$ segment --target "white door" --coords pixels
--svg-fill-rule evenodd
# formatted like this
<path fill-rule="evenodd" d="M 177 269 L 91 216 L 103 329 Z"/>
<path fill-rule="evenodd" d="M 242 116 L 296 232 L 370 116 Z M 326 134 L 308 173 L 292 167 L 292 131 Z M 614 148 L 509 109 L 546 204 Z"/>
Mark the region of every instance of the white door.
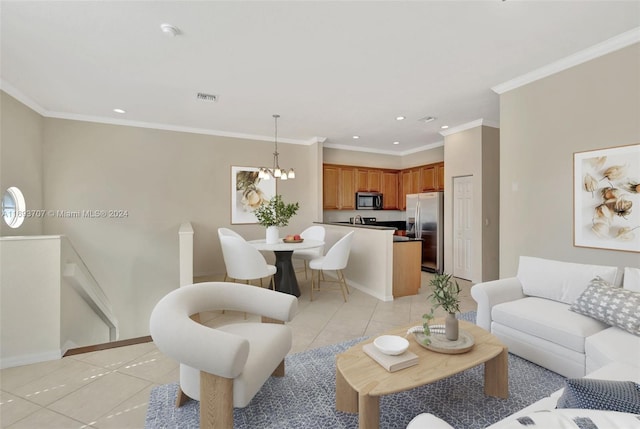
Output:
<path fill-rule="evenodd" d="M 472 261 L 471 251 L 472 247 L 472 228 L 473 192 L 473 176 L 453 177 L 453 213 L 454 217 L 453 228 L 453 246 L 454 250 L 453 259 L 453 276 L 471 281 L 472 275 L 471 265 Z"/>

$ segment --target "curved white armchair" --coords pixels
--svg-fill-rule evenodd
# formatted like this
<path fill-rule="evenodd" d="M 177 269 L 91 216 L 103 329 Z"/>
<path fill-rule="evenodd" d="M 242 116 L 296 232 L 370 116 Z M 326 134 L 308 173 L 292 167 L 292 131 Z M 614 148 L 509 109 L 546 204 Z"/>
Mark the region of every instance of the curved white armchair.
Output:
<path fill-rule="evenodd" d="M 304 263 L 305 279 L 307 279 L 307 262 L 324 255 L 324 246 L 313 248 L 314 249 L 295 250 L 292 255 L 292 259 L 301 259 Z M 307 228 L 300 234 L 301 238 L 322 241 L 324 241 L 325 235 L 325 228 L 319 225 L 315 225 Z"/>
<path fill-rule="evenodd" d="M 354 233 L 355 232 L 351 231 L 343 237 L 331 247 L 325 256 L 313 259 L 309 262 L 309 266 L 312 270 L 312 277 L 310 299 L 312 302 L 314 290 L 319 292 L 321 282 L 338 283 L 339 287 L 342 292 L 345 303 L 347 300 L 346 294 L 350 293 L 342 270 L 347 266 Z M 337 280 L 327 280 L 321 275 L 321 271 L 327 270 L 335 270 L 337 275 Z"/>
<path fill-rule="evenodd" d="M 177 400 L 178 407 L 189 398 L 200 400 L 200 425 L 201 429 L 220 428 L 233 428 L 233 407 L 245 407 L 259 390 L 270 375 L 284 376 L 284 359 L 292 345 L 292 331 L 282 322 L 292 320 L 297 310 L 297 300 L 294 296 L 252 286 L 221 282 L 210 282 L 184 286 L 171 292 L 160 300 L 152 311 L 150 322 L 150 333 L 157 347 L 168 356 L 180 362 L 180 389 Z M 215 329 L 199 324 L 190 318 L 191 314 L 220 309 L 243 311 L 263 315 L 263 321 L 276 323 L 242 323 L 226 325 Z"/>
<path fill-rule="evenodd" d="M 277 270 L 275 266 L 267 264 L 263 255 L 255 248 L 246 242 L 244 239 L 231 236 L 220 236 L 220 240 L 225 264 L 228 277 L 237 280 L 243 280 L 248 284 L 250 280 L 254 280 L 259 279 L 261 287 L 263 278 L 270 277 L 271 288 L 275 289 L 273 277 Z"/>

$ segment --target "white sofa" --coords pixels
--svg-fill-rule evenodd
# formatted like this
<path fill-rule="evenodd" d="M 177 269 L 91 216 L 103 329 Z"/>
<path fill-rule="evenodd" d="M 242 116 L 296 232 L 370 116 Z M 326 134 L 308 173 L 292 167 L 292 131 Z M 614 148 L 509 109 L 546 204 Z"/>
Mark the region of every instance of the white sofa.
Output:
<path fill-rule="evenodd" d="M 640 337 L 624 330 L 576 312 L 568 310 L 597 275 L 607 282 L 640 293 L 640 268 L 627 268 L 620 270 L 616 267 L 579 264 L 522 256 L 516 277 L 476 284 L 471 288 L 471 295 L 478 304 L 476 324 L 492 333 L 508 346 L 510 352 L 567 377 L 575 378 L 584 376 L 611 362 L 622 362 L 637 366 L 640 355 Z"/>
<path fill-rule="evenodd" d="M 569 378 L 589 378 L 640 382 L 640 336 L 582 314 L 570 310 L 571 305 L 580 297 L 596 276 L 609 283 L 640 294 L 640 269 L 628 267 L 621 270 L 615 267 L 579 264 L 522 256 L 516 277 L 476 284 L 471 288 L 471 294 L 478 304 L 476 324 L 490 331 L 508 346 L 510 352 Z M 517 418 L 544 410 L 553 410 L 562 393 L 562 389 L 489 427 L 493 429 L 518 427 Z M 451 427 L 445 422 L 429 414 L 421 414 L 411 421 L 406 429 L 437 428 L 447 429 Z M 604 419 L 610 418 L 618 424 L 623 419 L 629 417 L 610 412 L 604 413 L 592 410 L 587 410 Z M 563 414 L 572 414 L 572 410 L 557 410 L 548 414 L 550 418 L 561 418 Z M 640 428 L 640 420 L 633 418 L 628 425 L 610 427 Z M 635 324 L 640 323 L 640 315 L 636 315 Z M 573 410 L 584 414 L 585 410 Z M 632 311 L 638 313 L 637 306 Z"/>

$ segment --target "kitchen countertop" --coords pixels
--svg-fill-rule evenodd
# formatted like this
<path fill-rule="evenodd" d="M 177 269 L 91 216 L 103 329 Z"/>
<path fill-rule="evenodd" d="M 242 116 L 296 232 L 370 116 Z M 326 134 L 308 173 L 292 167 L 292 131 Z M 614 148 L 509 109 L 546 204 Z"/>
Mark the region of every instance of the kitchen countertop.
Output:
<path fill-rule="evenodd" d="M 385 230 L 398 230 L 394 227 L 371 225 L 363 224 L 353 224 L 346 222 L 315 222 L 313 223 L 339 226 L 360 228 L 364 229 Z M 422 241 L 422 239 L 393 235 L 393 242 L 401 242 Z"/>

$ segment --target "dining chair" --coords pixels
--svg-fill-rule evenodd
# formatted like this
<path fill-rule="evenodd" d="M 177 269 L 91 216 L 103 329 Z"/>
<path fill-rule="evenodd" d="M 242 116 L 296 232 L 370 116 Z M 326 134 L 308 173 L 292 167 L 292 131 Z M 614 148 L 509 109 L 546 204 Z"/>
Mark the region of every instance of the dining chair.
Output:
<path fill-rule="evenodd" d="M 314 259 L 309 262 L 309 266 L 312 271 L 312 278 L 311 285 L 310 300 L 313 301 L 313 291 L 319 291 L 321 282 L 333 283 L 337 283 L 343 295 L 344 301 L 347 301 L 346 293 L 350 293 L 344 275 L 342 271 L 347 265 L 350 253 L 354 232 L 351 231 L 334 244 L 325 255 Z M 328 270 L 335 270 L 337 275 L 337 280 L 328 280 L 321 275 L 322 272 Z"/>
<path fill-rule="evenodd" d="M 248 284 L 253 280 L 260 280 L 260 286 L 263 286 L 262 279 L 270 276 L 270 282 L 271 288 L 275 290 L 275 285 L 273 277 L 277 270 L 275 266 L 267 264 L 266 260 L 261 253 L 242 238 L 221 235 L 220 240 L 225 264 L 228 277 L 234 280 L 243 280 Z"/>
<path fill-rule="evenodd" d="M 150 319 L 150 332 L 154 342 L 160 351 L 180 363 L 179 389 L 176 401 L 177 408 L 183 405 L 189 398 L 200 401 L 200 429 L 232 429 L 234 421 L 234 407 L 245 408 L 271 375 L 281 377 L 285 375 L 285 358 L 292 346 L 292 330 L 283 323 L 291 321 L 297 312 L 297 299 L 291 295 L 246 285 L 220 282 L 209 282 L 183 286 L 172 291 L 160 300 L 153 309 Z M 195 313 L 221 309 L 250 312 L 262 316 L 262 323 L 247 322 L 230 324 L 213 328 L 195 322 L 189 317 Z"/>
<path fill-rule="evenodd" d="M 304 265 L 305 279 L 307 279 L 307 262 L 324 255 L 324 246 L 313 248 L 314 249 L 295 250 L 292 255 L 292 259 L 298 259 L 303 260 Z M 325 235 L 325 228 L 319 225 L 315 225 L 307 228 L 300 234 L 301 238 L 313 240 L 324 241 Z"/>
<path fill-rule="evenodd" d="M 241 235 L 234 231 L 228 228 L 220 227 L 222 228 L 218 228 L 218 234 L 219 238 L 223 236 L 230 236 L 239 238 L 243 240 L 245 239 Z M 227 272 L 225 272 L 224 279 L 223 281 L 227 281 L 229 277 Z"/>

